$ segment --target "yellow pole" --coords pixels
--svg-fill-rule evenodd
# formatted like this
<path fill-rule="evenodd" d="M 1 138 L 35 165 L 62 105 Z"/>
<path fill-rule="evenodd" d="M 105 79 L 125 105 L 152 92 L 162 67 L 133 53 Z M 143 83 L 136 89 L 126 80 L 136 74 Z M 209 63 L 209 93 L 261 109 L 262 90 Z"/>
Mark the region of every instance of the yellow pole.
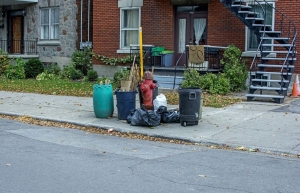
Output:
<path fill-rule="evenodd" d="M 142 44 L 143 46 L 142 41 L 142 27 L 140 27 L 139 30 L 139 36 L 140 50 L 140 62 L 141 76 L 141 80 L 143 77 L 144 70 L 143 61 L 143 48 Z"/>

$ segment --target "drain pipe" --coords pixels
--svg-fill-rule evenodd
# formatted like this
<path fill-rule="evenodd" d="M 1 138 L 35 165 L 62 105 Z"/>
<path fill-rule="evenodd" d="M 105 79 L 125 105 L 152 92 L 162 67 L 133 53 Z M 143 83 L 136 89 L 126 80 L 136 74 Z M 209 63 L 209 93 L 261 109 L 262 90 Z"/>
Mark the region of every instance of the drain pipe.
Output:
<path fill-rule="evenodd" d="M 81 23 L 80 32 L 81 40 L 80 45 L 82 43 L 82 13 L 83 7 L 82 9 L 83 5 L 83 0 L 81 0 Z M 80 47 L 81 47 L 82 46 L 80 46 Z"/>
<path fill-rule="evenodd" d="M 88 0 L 88 43 L 89 41 L 90 37 L 89 39 L 90 33 L 90 0 Z"/>

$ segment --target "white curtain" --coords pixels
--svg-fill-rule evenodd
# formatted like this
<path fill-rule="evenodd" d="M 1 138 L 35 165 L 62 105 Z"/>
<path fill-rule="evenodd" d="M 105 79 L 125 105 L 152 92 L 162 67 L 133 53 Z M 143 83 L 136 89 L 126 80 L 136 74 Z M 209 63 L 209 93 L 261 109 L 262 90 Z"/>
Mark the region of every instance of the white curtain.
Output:
<path fill-rule="evenodd" d="M 196 45 L 199 45 L 199 42 L 206 27 L 206 19 L 204 18 L 196 18 L 198 19 L 194 19 L 194 29 L 196 41 L 195 40 Z"/>
<path fill-rule="evenodd" d="M 127 13 L 127 21 L 125 21 L 125 28 L 131 28 L 127 30 L 126 29 L 125 36 L 126 40 L 125 47 L 130 46 L 130 44 L 138 44 L 138 30 L 137 30 L 139 27 L 139 10 L 137 9 L 131 9 L 133 10 L 128 10 L 124 11 Z M 134 27 L 135 29 L 135 30 L 133 30 Z"/>
<path fill-rule="evenodd" d="M 185 49 L 186 44 L 185 39 L 186 41 L 186 19 L 180 19 L 179 22 L 179 47 L 178 45 L 179 49 L 179 53 L 183 53 Z"/>

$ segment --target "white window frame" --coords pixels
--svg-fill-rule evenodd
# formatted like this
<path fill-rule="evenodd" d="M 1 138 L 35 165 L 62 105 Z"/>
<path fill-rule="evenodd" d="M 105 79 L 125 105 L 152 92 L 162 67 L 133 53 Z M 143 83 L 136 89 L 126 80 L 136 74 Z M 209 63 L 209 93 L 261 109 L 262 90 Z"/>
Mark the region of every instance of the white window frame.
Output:
<path fill-rule="evenodd" d="M 249 28 L 247 27 L 245 27 L 245 52 L 251 55 L 252 52 L 253 54 L 256 53 L 257 49 L 257 48 L 254 50 L 249 50 L 248 45 L 248 38 L 249 38 L 248 36 L 250 32 Z M 275 28 L 275 12 L 273 8 L 272 17 L 272 30 L 276 29 Z M 269 4 L 273 4 L 273 7 L 275 7 L 275 2 L 268 2 Z M 249 6 L 254 5 L 249 3 L 248 3 Z M 272 41 L 272 45 L 274 43 L 273 39 Z M 273 47 L 271 47 L 272 52 L 273 51 Z M 264 4 L 262 1 L 261 4 Z"/>
<path fill-rule="evenodd" d="M 56 23 L 51 21 L 51 10 L 56 9 L 60 10 L 59 9 L 59 7 L 51 7 L 47 8 L 41 8 L 40 11 L 41 15 L 40 13 L 40 37 L 42 41 L 44 40 L 48 41 L 46 40 L 58 40 L 59 38 L 59 21 Z M 42 12 L 45 10 L 49 10 L 49 14 L 48 15 L 49 19 L 49 23 L 47 24 L 42 24 Z M 52 38 L 51 32 L 53 27 L 54 29 L 54 26 L 58 26 L 58 36 L 57 38 L 53 37 Z M 44 38 L 43 30 L 43 26 L 45 26 L 48 25 L 48 34 L 49 32 L 48 37 L 49 37 L 48 39 Z"/>
<path fill-rule="evenodd" d="M 120 46 L 119 44 L 120 48 L 117 52 L 120 53 L 129 53 L 130 51 L 130 47 L 128 46 L 129 47 L 122 45 L 122 31 L 129 30 L 135 30 L 139 31 L 139 27 L 141 26 L 141 7 L 123 7 L 125 8 L 120 8 Z M 132 10 L 134 9 L 138 9 L 139 13 L 139 24 L 137 28 L 122 28 L 123 16 L 124 10 Z M 137 37 L 138 39 L 138 44 L 139 42 L 139 37 Z"/>

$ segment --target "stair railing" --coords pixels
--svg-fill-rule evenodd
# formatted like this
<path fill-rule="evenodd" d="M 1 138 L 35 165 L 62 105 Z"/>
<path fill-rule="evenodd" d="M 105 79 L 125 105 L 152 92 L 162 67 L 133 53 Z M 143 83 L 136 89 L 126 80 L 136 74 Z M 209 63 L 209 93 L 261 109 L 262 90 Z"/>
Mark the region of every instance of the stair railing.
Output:
<path fill-rule="evenodd" d="M 249 69 L 250 73 L 250 75 L 249 79 L 250 79 L 249 83 L 249 87 L 250 87 L 252 80 L 252 76 L 253 68 L 257 69 L 257 65 L 259 58 L 259 56 L 262 57 L 263 48 L 262 43 L 263 45 L 264 39 L 262 37 L 265 37 L 266 25 L 266 21 L 265 23 L 266 17 L 266 13 L 265 9 L 264 9 L 262 4 L 257 0 L 253 0 L 251 3 L 251 4 L 255 4 L 259 5 L 261 9 L 263 12 L 264 25 L 263 28 L 263 33 L 261 34 L 259 29 L 256 33 L 256 36 L 260 37 L 259 44 L 254 56 L 251 64 Z M 255 12 L 255 9 L 252 11 Z M 259 39 L 258 37 L 257 39 Z"/>
<path fill-rule="evenodd" d="M 269 6 L 277 13 L 281 15 L 280 25 L 279 28 L 282 33 L 281 32 L 281 36 L 283 36 L 289 38 L 285 43 L 288 44 L 292 44 L 292 46 L 286 47 L 285 47 L 288 51 L 288 52 L 283 63 L 280 73 L 281 73 L 281 93 L 282 93 L 284 77 L 284 69 L 287 69 L 286 73 L 288 73 L 288 71 L 290 63 L 288 60 L 288 59 L 291 55 L 291 61 L 294 65 L 295 51 L 295 45 L 297 34 L 296 26 L 295 25 L 293 21 L 287 16 L 265 0 L 264 0 L 265 4 Z M 290 78 L 287 79 L 290 81 Z M 285 28 L 286 26 L 287 28 L 287 29 Z M 284 67 L 285 65 L 286 67 L 286 68 Z"/>

